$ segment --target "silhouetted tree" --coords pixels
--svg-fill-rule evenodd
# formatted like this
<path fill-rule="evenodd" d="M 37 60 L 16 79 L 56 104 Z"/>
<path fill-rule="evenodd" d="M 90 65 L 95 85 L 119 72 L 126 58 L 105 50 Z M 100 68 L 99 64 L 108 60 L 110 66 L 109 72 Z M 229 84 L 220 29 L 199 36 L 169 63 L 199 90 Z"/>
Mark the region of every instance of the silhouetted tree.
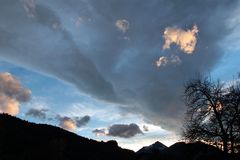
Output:
<path fill-rule="evenodd" d="M 185 86 L 185 102 L 188 107 L 186 114 L 183 132 L 183 135 L 185 139 L 190 141 L 201 140 L 218 146 L 222 144 L 224 152 L 228 152 L 230 149 L 233 154 L 234 152 L 234 148 L 238 143 L 239 145 L 240 133 L 240 85 L 237 81 L 231 84 L 222 84 L 219 82 L 214 82 L 208 78 L 198 78 L 189 81 Z"/>

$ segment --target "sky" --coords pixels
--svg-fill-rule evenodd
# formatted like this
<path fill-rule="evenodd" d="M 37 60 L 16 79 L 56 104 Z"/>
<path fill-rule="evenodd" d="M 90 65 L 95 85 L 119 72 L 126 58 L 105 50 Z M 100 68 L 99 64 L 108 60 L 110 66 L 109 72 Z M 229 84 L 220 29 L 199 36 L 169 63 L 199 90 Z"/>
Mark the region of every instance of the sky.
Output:
<path fill-rule="evenodd" d="M 210 76 L 215 80 L 219 79 L 223 82 L 229 82 L 239 74 L 240 44 L 240 0 L 187 0 L 183 1 L 177 0 L 77 0 L 57 0 L 53 1 L 41 0 L 0 0 L 0 111 L 37 123 L 46 123 L 61 127 L 82 136 L 102 141 L 115 139 L 121 147 L 137 150 L 143 146 L 152 144 L 156 141 L 160 141 L 168 146 L 180 140 L 182 122 L 186 108 L 183 101 L 184 83 L 200 74 Z"/>

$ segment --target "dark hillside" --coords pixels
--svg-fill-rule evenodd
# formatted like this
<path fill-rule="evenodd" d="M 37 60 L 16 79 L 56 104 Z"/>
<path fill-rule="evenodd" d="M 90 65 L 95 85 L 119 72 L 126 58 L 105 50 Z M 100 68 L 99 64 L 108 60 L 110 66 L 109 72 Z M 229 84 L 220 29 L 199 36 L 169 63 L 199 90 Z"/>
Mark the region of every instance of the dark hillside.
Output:
<path fill-rule="evenodd" d="M 51 126 L 50 125 L 29 123 L 29 122 L 4 114 L 0 114 L 0 160 L 40 160 L 46 159 L 69 160 L 75 160 L 79 159 L 90 160 L 126 160 L 131 159 L 135 152 L 120 148 L 115 141 L 103 142 L 99 142 L 82 137 L 70 132 L 64 130 L 60 128 Z"/>

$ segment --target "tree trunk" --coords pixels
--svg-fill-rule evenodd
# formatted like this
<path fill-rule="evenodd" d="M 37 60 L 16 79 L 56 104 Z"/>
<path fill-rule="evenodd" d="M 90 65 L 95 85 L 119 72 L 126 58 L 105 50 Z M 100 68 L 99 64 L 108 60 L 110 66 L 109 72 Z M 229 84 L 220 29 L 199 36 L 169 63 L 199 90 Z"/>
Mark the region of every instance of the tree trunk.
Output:
<path fill-rule="evenodd" d="M 231 153 L 234 154 L 234 140 L 235 139 L 231 138 Z"/>
<path fill-rule="evenodd" d="M 223 149 L 224 153 L 228 153 L 227 140 L 225 138 L 223 141 Z"/>

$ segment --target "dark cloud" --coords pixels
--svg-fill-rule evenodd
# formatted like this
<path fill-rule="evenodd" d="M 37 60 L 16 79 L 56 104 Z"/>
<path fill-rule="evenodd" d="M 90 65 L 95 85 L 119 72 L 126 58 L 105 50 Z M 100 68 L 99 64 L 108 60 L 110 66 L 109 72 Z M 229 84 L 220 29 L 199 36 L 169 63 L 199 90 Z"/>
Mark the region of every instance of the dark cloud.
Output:
<path fill-rule="evenodd" d="M 223 49 L 219 44 L 232 32 L 225 22 L 238 4 L 238 0 L 214 0 L 210 1 L 204 0 L 187 0 L 183 1 L 155 0 L 148 1 L 142 0 L 100 0 L 68 0 L 68 4 L 63 0 L 55 2 L 36 1 L 40 4 L 28 5 L 30 13 L 35 15 L 29 18 L 23 5 L 20 1 L 8 1 L 0 0 L 0 21 L 0 37 L 1 57 L 9 61 L 17 63 L 41 72 L 58 78 L 75 85 L 83 92 L 99 99 L 114 102 L 121 100 L 127 110 L 134 108 L 133 113 L 142 114 L 147 121 L 161 126 L 166 129 L 173 130 L 179 129 L 185 108 L 181 100 L 184 82 L 198 73 L 205 74 L 212 70 L 224 54 Z M 185 54 L 174 44 L 167 50 L 161 50 L 164 44 L 163 33 L 167 27 L 176 27 L 186 31 L 194 25 L 198 26 L 199 31 L 197 37 L 198 41 L 192 55 Z M 161 56 L 166 55 L 178 56 L 181 61 L 178 65 L 168 65 L 157 70 L 154 63 Z M 81 24 L 81 27 L 75 29 L 71 28 L 71 23 L 68 19 L 75 18 L 80 16 L 90 20 Z M 125 19 L 132 27 L 123 34 L 116 26 L 116 21 Z M 124 40 L 123 36 L 128 37 L 128 41 Z"/>
<path fill-rule="evenodd" d="M 26 114 L 27 116 L 31 116 L 36 118 L 45 119 L 46 119 L 46 112 L 49 110 L 45 109 L 39 109 L 31 108 L 31 110 L 30 108 Z"/>
<path fill-rule="evenodd" d="M 94 54 L 93 61 L 97 63 L 105 77 L 109 77 L 118 94 L 130 104 L 130 107 L 134 107 L 138 108 L 132 112 L 139 112 L 150 122 L 169 130 L 178 130 L 181 125 L 181 120 L 185 111 L 185 107 L 181 99 L 183 92 L 183 85 L 186 80 L 193 77 L 199 72 L 203 74 L 208 73 L 211 71 L 223 54 L 222 48 L 218 44 L 231 32 L 226 25 L 225 20 L 228 18 L 230 11 L 234 9 L 237 1 L 229 1 L 225 0 L 217 1 L 205 1 L 195 0 L 193 4 L 191 0 L 183 1 L 154 0 L 150 2 L 142 1 L 106 1 L 96 1 L 92 0 L 87 3 L 91 5 L 95 13 L 101 21 L 99 20 L 94 24 L 97 28 L 99 41 L 91 49 Z M 161 50 L 164 44 L 163 33 L 167 27 L 177 27 L 185 30 L 192 29 L 193 24 L 198 26 L 199 31 L 197 36 L 198 40 L 193 55 L 187 55 L 174 45 L 168 50 Z M 117 37 L 121 36 L 111 24 L 118 18 L 125 18 L 131 25 L 131 29 L 127 33 L 130 39 L 129 42 L 119 40 Z M 158 57 L 166 55 L 177 55 L 181 60 L 181 64 L 177 65 L 169 65 L 164 68 L 156 69 L 154 64 Z M 107 47 L 100 47 L 110 43 Z"/>
<path fill-rule="evenodd" d="M 143 133 L 137 124 L 131 123 L 133 124 L 115 124 L 109 127 L 107 135 L 110 136 L 116 137 L 129 138 L 136 136 L 138 134 L 143 134 Z"/>
<path fill-rule="evenodd" d="M 96 134 L 96 136 L 109 136 L 125 138 L 130 138 L 136 136 L 138 134 L 143 134 L 143 133 L 137 124 L 132 123 L 130 124 L 116 124 L 112 125 L 106 129 L 104 128 L 100 129 L 96 129 L 92 131 L 92 132 Z"/>
<path fill-rule="evenodd" d="M 147 132 L 149 131 L 149 127 L 145 125 L 143 125 L 143 129 L 146 133 Z"/>
<path fill-rule="evenodd" d="M 86 125 L 90 120 L 90 116 L 86 115 L 86 116 L 80 118 L 80 117 L 75 118 L 77 127 L 81 127 Z"/>

